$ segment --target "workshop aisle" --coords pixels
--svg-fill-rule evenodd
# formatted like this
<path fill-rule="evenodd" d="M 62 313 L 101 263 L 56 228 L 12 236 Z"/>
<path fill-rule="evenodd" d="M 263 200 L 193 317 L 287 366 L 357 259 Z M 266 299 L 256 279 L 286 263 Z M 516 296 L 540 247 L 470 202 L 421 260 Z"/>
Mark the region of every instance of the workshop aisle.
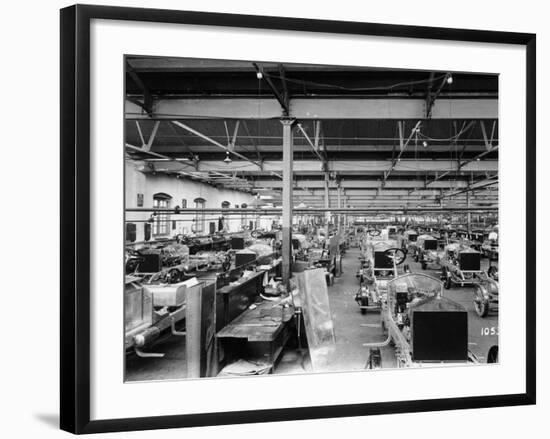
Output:
<path fill-rule="evenodd" d="M 381 328 L 379 312 L 372 311 L 362 315 L 354 296 L 360 286 L 356 274 L 359 264 L 359 248 L 348 249 L 342 260 L 343 274 L 339 277 L 334 279 L 334 285 L 328 287 L 328 291 L 331 314 L 334 328 L 336 344 L 329 363 L 321 372 L 336 372 L 364 370 L 368 359 L 369 349 L 363 346 L 363 343 L 383 341 L 386 337 Z M 275 373 L 280 374 L 289 374 L 311 372 L 311 364 L 306 353 L 288 349 L 285 353 Z M 395 356 L 392 349 L 388 347 L 381 350 L 384 363 L 389 367 L 395 367 Z"/>
<path fill-rule="evenodd" d="M 343 273 L 339 278 L 335 278 L 334 285 L 328 288 L 330 305 L 336 338 L 336 347 L 333 361 L 331 361 L 330 370 L 337 371 L 363 370 L 367 362 L 369 351 L 362 343 L 381 341 L 385 338 L 380 325 L 380 316 L 378 312 L 369 312 L 365 314 L 361 314 L 359 307 L 354 298 L 359 287 L 359 283 L 356 274 L 359 264 L 359 249 L 351 248 L 346 251 L 342 261 Z"/>

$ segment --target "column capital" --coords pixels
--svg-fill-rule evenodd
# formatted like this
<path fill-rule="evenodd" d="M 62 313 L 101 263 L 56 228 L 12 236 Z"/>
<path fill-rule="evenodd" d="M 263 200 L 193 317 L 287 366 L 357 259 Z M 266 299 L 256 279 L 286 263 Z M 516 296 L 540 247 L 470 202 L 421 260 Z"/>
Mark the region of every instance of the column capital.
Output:
<path fill-rule="evenodd" d="M 284 125 L 288 125 L 292 126 L 296 121 L 296 118 L 288 117 L 283 117 L 279 119 L 282 124 Z"/>

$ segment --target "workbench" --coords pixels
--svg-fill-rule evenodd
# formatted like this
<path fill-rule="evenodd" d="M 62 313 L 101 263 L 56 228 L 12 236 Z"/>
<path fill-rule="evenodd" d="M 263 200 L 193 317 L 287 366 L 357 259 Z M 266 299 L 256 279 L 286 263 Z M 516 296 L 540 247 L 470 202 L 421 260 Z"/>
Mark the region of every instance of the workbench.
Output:
<path fill-rule="evenodd" d="M 265 301 L 253 305 L 234 319 L 215 335 L 227 355 L 226 363 L 245 357 L 249 359 L 262 360 L 272 365 L 273 369 L 290 335 L 288 323 L 283 321 L 283 308 L 275 302 Z"/>
<path fill-rule="evenodd" d="M 272 307 L 273 303 L 269 301 L 261 302 L 260 295 L 264 290 L 264 281 L 268 273 L 276 269 L 280 264 L 280 260 L 276 260 L 264 269 L 260 270 L 218 289 L 216 293 L 216 336 L 219 353 L 218 357 L 220 368 L 240 356 L 258 357 L 267 358 L 274 364 L 288 338 L 288 331 L 285 330 L 286 326 L 282 321 L 282 312 L 277 321 L 267 317 L 260 318 L 263 314 L 268 312 L 266 307 Z M 258 305 L 256 309 L 249 309 L 252 304 Z"/>

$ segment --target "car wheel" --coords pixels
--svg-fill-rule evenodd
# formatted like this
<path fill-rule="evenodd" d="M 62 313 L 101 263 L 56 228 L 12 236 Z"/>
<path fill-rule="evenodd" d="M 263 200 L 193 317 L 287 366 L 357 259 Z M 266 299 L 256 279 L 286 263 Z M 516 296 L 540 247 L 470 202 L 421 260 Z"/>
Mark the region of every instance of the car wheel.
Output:
<path fill-rule="evenodd" d="M 360 301 L 360 305 L 363 307 L 364 306 L 368 306 L 368 298 L 366 297 L 362 297 Z M 367 313 L 367 309 L 363 308 L 360 309 L 362 315 Z"/>
<path fill-rule="evenodd" d="M 450 289 L 452 285 L 451 276 L 446 271 L 446 278 L 444 284 L 444 288 L 446 289 Z"/>
<path fill-rule="evenodd" d="M 170 279 L 169 283 L 176 283 L 180 281 L 181 279 L 181 275 L 180 271 L 176 269 L 173 269 L 169 271 L 169 279 Z"/>
<path fill-rule="evenodd" d="M 499 354 L 497 345 L 490 347 L 487 357 L 487 363 L 498 363 Z"/>
<path fill-rule="evenodd" d="M 489 312 L 489 305 L 488 301 L 484 300 L 474 300 L 474 305 L 476 312 L 479 316 L 483 318 L 487 316 Z"/>

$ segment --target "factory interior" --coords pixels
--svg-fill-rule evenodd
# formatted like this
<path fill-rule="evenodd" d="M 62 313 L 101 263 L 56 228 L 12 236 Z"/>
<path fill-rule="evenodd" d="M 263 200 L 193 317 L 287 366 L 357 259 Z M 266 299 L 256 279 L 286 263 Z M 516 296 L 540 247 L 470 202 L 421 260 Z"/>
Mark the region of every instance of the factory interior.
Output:
<path fill-rule="evenodd" d="M 124 350 L 126 381 L 140 381 L 357 371 L 369 372 L 384 368 L 471 366 L 498 362 L 498 75 L 478 73 L 426 71 L 251 61 L 125 56 L 124 155 L 125 177 Z"/>

